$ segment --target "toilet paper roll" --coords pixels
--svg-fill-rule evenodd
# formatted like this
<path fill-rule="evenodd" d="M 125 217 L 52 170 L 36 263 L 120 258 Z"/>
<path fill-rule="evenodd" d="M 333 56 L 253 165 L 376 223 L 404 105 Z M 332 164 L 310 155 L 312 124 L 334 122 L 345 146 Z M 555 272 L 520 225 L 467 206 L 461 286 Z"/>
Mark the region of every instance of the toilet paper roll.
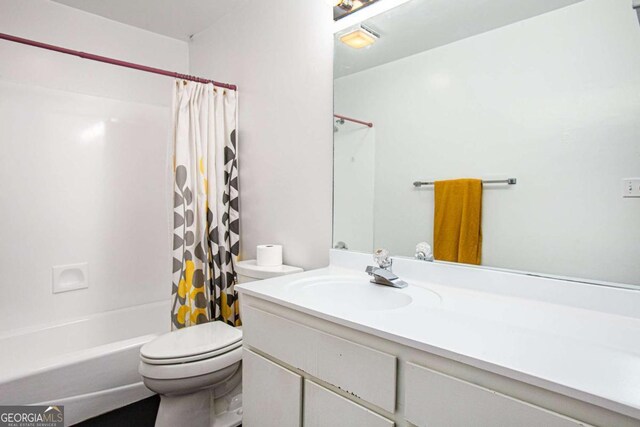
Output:
<path fill-rule="evenodd" d="M 259 266 L 278 266 L 282 265 L 282 245 L 266 244 L 268 245 L 258 245 L 256 250 L 257 254 L 257 258 L 256 263 Z"/>

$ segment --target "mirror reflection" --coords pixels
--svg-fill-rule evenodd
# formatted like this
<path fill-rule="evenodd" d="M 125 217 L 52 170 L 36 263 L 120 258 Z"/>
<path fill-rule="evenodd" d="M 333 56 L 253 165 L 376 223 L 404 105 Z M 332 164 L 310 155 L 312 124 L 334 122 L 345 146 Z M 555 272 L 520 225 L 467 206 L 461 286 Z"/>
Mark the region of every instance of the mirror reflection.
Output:
<path fill-rule="evenodd" d="M 640 285 L 640 226 L 640 46 L 640 25 L 630 0 L 500 0 L 451 2 L 447 0 L 409 0 L 392 9 L 336 31 L 334 77 L 334 247 L 367 253 L 384 246 L 391 254 L 453 262 L 606 283 Z"/>

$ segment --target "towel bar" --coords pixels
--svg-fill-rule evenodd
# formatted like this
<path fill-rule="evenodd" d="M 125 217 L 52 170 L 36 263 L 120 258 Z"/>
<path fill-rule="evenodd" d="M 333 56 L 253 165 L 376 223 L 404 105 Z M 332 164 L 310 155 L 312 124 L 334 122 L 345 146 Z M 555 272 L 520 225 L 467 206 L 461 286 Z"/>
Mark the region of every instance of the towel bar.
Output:
<path fill-rule="evenodd" d="M 509 179 L 499 180 L 482 180 L 483 184 L 502 184 L 515 185 L 518 179 L 514 178 L 507 178 Z M 433 181 L 425 182 L 420 181 L 416 181 L 412 184 L 416 187 L 435 185 Z"/>

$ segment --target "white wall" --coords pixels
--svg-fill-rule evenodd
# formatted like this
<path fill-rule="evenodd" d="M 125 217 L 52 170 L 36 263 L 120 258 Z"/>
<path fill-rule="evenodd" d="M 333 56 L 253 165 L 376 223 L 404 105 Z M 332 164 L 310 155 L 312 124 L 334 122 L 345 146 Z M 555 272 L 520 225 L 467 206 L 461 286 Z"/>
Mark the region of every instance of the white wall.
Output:
<path fill-rule="evenodd" d="M 375 129 L 345 121 L 343 125 L 337 124 L 338 132 L 334 133 L 334 182 L 333 245 L 339 242 L 344 242 L 348 249 L 362 250 L 373 246 L 374 218 L 375 147 Z"/>
<path fill-rule="evenodd" d="M 376 130 L 376 177 L 375 246 L 388 247 L 392 253 L 412 255 L 416 242 L 433 239 L 433 191 L 429 189 L 414 190 L 412 181 L 467 177 L 517 177 L 517 186 L 485 189 L 483 204 L 483 264 L 493 266 L 587 278 L 640 284 L 640 264 L 638 258 L 640 199 L 622 199 L 620 179 L 640 174 L 640 26 L 628 0 L 588 0 L 559 10 L 337 80 L 335 84 L 335 109 L 341 113 L 375 122 Z"/>
<path fill-rule="evenodd" d="M 333 43 L 331 6 L 324 0 L 306 0 L 246 1 L 210 28 L 196 35 L 190 45 L 191 74 L 208 76 L 239 84 L 239 162 L 241 222 L 241 259 L 255 258 L 255 245 L 265 243 L 279 243 L 284 245 L 284 262 L 308 269 L 328 264 L 328 250 L 331 244 L 332 172 L 332 50 Z"/>
<path fill-rule="evenodd" d="M 0 145 L 2 152 L 0 159 L 0 223 L 2 227 L 0 246 L 0 293 L 0 331 L 61 320 L 128 306 L 169 298 L 171 286 L 166 178 L 167 150 L 169 140 L 171 79 L 84 60 L 0 40 Z M 188 47 L 185 43 L 120 24 L 45 0 L 0 0 L 0 32 L 158 67 L 184 72 L 188 71 Z M 81 262 L 89 262 L 89 289 L 53 295 L 51 291 L 51 266 Z"/>

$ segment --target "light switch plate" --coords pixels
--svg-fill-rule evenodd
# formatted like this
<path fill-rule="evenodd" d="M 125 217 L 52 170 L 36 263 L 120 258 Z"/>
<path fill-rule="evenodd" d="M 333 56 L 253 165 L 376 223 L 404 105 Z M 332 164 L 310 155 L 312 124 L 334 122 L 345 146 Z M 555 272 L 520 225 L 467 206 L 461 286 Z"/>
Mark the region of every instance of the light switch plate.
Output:
<path fill-rule="evenodd" d="M 640 178 L 624 178 L 623 181 L 623 198 L 631 198 L 640 197 Z"/>

